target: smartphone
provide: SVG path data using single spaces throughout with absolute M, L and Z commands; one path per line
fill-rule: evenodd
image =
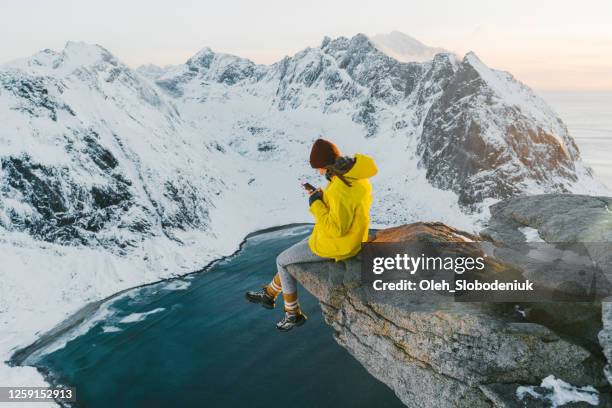
M 302 185 L 306 190 L 311 192 L 316 190 L 316 188 L 311 184 L 307 182 L 303 182 Z

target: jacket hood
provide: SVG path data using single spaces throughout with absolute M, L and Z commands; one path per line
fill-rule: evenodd
M 377 174 L 378 170 L 376 165 L 373 159 L 369 156 L 360 154 L 355 154 L 355 163 L 351 169 L 344 176 L 348 178 L 359 179 L 364 179 L 372 177 Z

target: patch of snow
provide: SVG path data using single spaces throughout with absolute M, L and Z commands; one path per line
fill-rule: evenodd
M 546 131 L 557 139 L 562 147 L 567 151 L 566 140 L 560 136 L 567 133 L 566 127 L 557 118 L 557 116 L 544 100 L 536 95 L 530 88 L 515 79 L 510 73 L 489 68 L 478 57 L 474 52 L 468 52 L 464 58 L 464 61 L 475 69 L 488 86 L 492 88 L 500 102 L 514 106 L 519 109 L 522 114 L 531 119 Z
M 161 289 L 171 291 L 177 291 L 184 290 L 188 289 L 191 284 L 191 282 L 184 280 L 173 280 L 168 283 L 168 284 L 164 285 Z
M 519 400 L 523 400 L 527 394 L 534 398 L 550 402 L 552 408 L 556 408 L 572 402 L 583 402 L 595 406 L 599 405 L 599 393 L 594 387 L 590 386 L 577 387 L 570 384 L 551 375 L 542 380 L 541 387 L 546 389 L 546 393 L 537 392 L 534 386 L 521 386 L 517 388 L 516 395 Z
M 526 309 L 523 308 L 519 305 L 515 305 L 514 308 L 515 312 L 516 312 L 523 317 L 527 317 L 527 313 Z
M 534 228 L 527 226 L 522 227 L 518 228 L 519 232 L 520 232 L 524 235 L 526 242 L 545 242 L 540 236 L 538 230 Z
M 119 332 L 123 330 L 115 326 L 103 326 L 102 329 L 103 332 L 106 333 Z
M 147 312 L 137 313 L 133 313 L 127 316 L 126 316 L 119 320 L 119 323 L 130 323 L 139 322 L 144 320 L 148 317 L 147 316 L 161 312 L 165 310 L 165 308 L 157 308 Z

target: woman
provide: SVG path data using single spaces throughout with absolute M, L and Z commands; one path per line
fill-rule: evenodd
M 287 331 L 306 322 L 307 318 L 300 309 L 297 292 L 297 281 L 288 271 L 287 266 L 294 263 L 320 262 L 332 259 L 339 261 L 355 256 L 361 250 L 361 243 L 368 240 L 369 212 L 371 201 L 371 186 L 368 179 L 377 173 L 377 168 L 372 158 L 357 153 L 353 158 L 342 156 L 335 144 L 323 139 L 318 139 L 313 145 L 310 156 L 310 164 L 329 180 L 325 190 L 318 189 L 310 192 L 309 202 L 310 212 L 314 217 L 315 225 L 310 237 L 285 250 L 276 258 L 277 272 L 272 281 L 261 290 L 247 292 L 246 297 L 250 302 L 259 304 L 268 309 L 275 308 L 275 299 L 282 291 L 284 301 L 285 317 L 276 325 L 280 331 Z

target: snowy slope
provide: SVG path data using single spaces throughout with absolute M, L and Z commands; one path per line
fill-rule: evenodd
M 255 188 L 247 187 L 252 175 L 245 163 L 237 165 L 240 155 L 225 151 L 204 132 L 183 120 L 173 102 L 101 47 L 70 42 L 62 52 L 44 51 L 28 59 L 3 67 L 0 71 L 1 170 L 0 175 L 0 242 L 4 261 L 0 269 L 0 324 L 4 329 L 0 344 L 0 358 L 4 361 L 15 346 L 30 343 L 38 331 L 49 329 L 86 302 L 100 299 L 127 287 L 197 270 L 212 260 L 233 252 L 245 235 L 255 229 L 294 220 L 287 205 L 267 206 L 272 219 L 249 216 L 250 212 L 262 214 Z M 20 385 L 33 383 L 28 370 L 7 370 L 0 365 L 0 383 L 10 380 Z M 295 188 L 295 201 L 302 203 L 299 190 Z M 27 376 L 19 383 L 19 371 Z
M 210 261 L 232 252 L 249 231 L 292 222 L 309 221 L 305 196 L 298 183 L 303 177 L 322 185 L 306 162 L 311 142 L 320 135 L 333 139 L 347 153 L 364 152 L 376 157 L 381 172 L 373 180 L 376 193 L 371 217 L 378 226 L 436 219 L 470 231 L 483 213 L 466 214 L 464 210 L 509 195 L 550 191 L 581 191 L 591 185 L 597 187 L 580 161 L 578 151 L 563 124 L 543 102 L 507 74 L 491 70 L 470 54 L 462 60 L 444 52 L 423 63 L 397 61 L 378 50 L 364 34 L 349 38 L 325 39 L 320 47 L 309 48 L 268 66 L 205 48 L 180 66 L 129 68 L 101 46 L 69 42 L 61 52 L 47 50 L 0 68 L 0 244 L 4 258 L 0 271 L 0 325 L 9 333 L 0 339 L 0 358 L 5 361 L 16 346 L 23 346 L 84 304 L 134 285 L 197 270 Z M 10 369 L 0 364 L 0 384 L 8 377 L 30 383 L 36 374 L 26 369 Z M 465 169 L 465 156 L 488 159 L 471 161 Z M 488 160 L 491 151 L 501 159 Z

